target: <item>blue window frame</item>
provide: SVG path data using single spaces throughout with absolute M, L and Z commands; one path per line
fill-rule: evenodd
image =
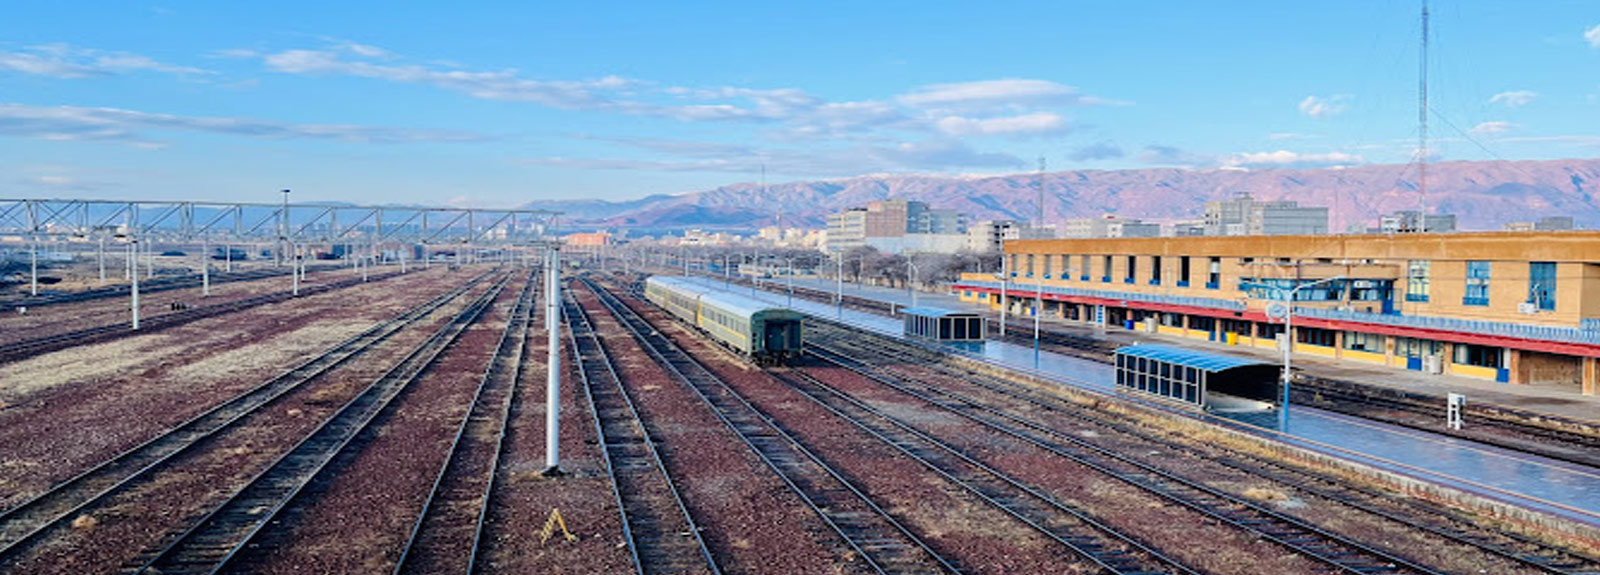
M 1491 277 L 1491 264 L 1487 261 L 1468 261 L 1466 273 L 1466 287 L 1462 305 L 1471 306 L 1487 306 L 1489 302 L 1489 284 Z
M 1556 263 L 1552 262 L 1531 262 L 1529 278 L 1529 303 L 1533 303 L 1541 310 L 1554 310 L 1556 305 L 1555 301 L 1557 284 Z

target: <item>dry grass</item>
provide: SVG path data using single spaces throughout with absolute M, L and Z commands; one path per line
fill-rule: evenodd
M 91 515 L 85 514 L 75 518 L 70 524 L 73 529 L 82 530 L 87 530 L 96 527 L 99 523 L 98 519 Z

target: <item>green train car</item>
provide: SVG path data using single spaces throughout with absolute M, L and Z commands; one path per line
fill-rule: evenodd
M 760 364 L 783 364 L 803 353 L 802 314 L 792 310 L 773 307 L 759 300 L 709 287 L 681 277 L 652 276 L 645 281 L 645 298 L 685 322 L 697 327 L 715 340 Z

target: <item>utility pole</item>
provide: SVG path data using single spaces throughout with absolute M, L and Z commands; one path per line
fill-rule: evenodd
M 1419 207 L 1417 232 L 1426 232 L 1427 190 L 1428 138 L 1428 91 L 1427 80 L 1428 70 L 1429 14 L 1427 0 L 1422 0 L 1419 70 L 1419 104 L 1418 108 L 1419 134 L 1418 152 L 1419 156 Z
M 560 340 L 561 319 L 560 304 L 560 286 L 559 244 L 553 244 L 548 248 L 546 262 L 546 325 L 548 337 L 546 412 L 546 467 L 543 473 L 546 477 L 561 475 L 559 446 L 560 434 L 560 413 L 561 395 L 560 391 L 561 367 Z
M 1030 268 L 1029 273 L 1033 275 L 1036 288 L 1035 308 L 1033 312 L 1034 318 L 1034 351 L 1035 367 L 1037 370 L 1039 363 L 1042 313 L 1044 309 L 1042 297 L 1042 286 L 1043 276 L 1038 269 Z M 1043 180 L 1045 169 L 1045 159 L 1042 155 L 1038 160 L 1039 164 L 1039 169 L 1036 180 L 1038 197 L 1036 222 L 1034 226 L 1036 239 L 1040 234 L 1044 224 L 1044 189 Z M 1049 255 L 1041 251 L 1040 256 L 1048 259 Z

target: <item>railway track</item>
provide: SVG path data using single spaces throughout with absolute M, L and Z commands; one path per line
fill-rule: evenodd
M 1323 498 L 1356 508 L 1376 516 L 1456 542 L 1546 573 L 1572 575 L 1600 573 L 1600 558 L 1551 545 L 1523 535 L 1492 529 L 1464 513 L 1359 485 L 1352 485 L 1340 477 L 1317 472 L 1219 445 L 1179 442 L 1141 430 L 1123 421 L 1108 417 L 1062 398 L 969 372 L 955 373 L 937 364 L 929 353 L 916 355 L 919 365 L 962 377 L 965 383 L 996 393 L 1013 402 L 1012 408 L 1037 408 L 1153 443 L 1172 453 L 1185 453 L 1251 475 L 1268 479 Z M 1001 411 L 1002 415 L 1018 424 L 1060 435 L 1055 430 Z M 938 388 L 937 393 L 975 404 L 982 400 L 959 394 L 947 388 Z
M 831 387 L 802 371 L 775 368 L 769 371 L 830 412 L 898 450 L 948 480 L 1075 552 L 1109 574 L 1197 574 L 1193 570 L 1098 521 L 1085 512 L 1068 506 L 1052 497 L 970 457 L 961 451 Z
M 128 295 L 131 291 L 131 284 L 120 284 L 72 292 L 50 294 L 37 296 L 23 295 L 0 298 L 0 308 L 23 306 L 31 307 L 79 302 Z M 141 281 L 140 288 L 141 295 L 188 288 L 200 287 L 202 283 L 202 276 L 198 274 L 173 277 L 162 277 Z M 281 268 L 261 268 L 246 271 L 211 273 L 210 280 L 212 285 L 255 280 L 288 275 L 289 270 Z
M 500 463 L 501 448 L 526 344 L 538 274 L 530 270 L 526 284 L 514 303 L 505 329 L 475 391 L 469 412 L 464 417 L 451 443 L 450 455 L 440 469 L 405 543 L 395 569 L 396 574 L 419 573 L 436 574 L 473 572 L 476 565 L 494 476 Z
M 1016 438 L 1084 466 L 1094 469 L 1158 496 L 1263 538 L 1323 564 L 1333 572 L 1357 574 L 1436 574 L 1440 572 L 1277 512 L 1257 504 L 1163 470 L 1073 436 L 1025 421 L 959 395 L 941 390 L 940 386 L 901 375 L 888 375 L 858 359 L 865 354 L 892 361 L 907 361 L 878 346 L 845 345 L 846 353 L 830 346 L 839 344 L 811 339 L 809 351 L 813 356 L 859 373 L 879 383 L 993 430 Z
M 934 551 L 838 473 L 682 350 L 614 295 L 585 279 L 585 284 L 658 363 L 676 378 L 683 382 L 766 464 L 877 574 L 921 573 L 960 573 L 957 568 Z
M 134 334 L 142 334 L 232 312 L 290 300 L 296 297 L 289 290 L 255 296 L 220 304 L 190 308 L 186 310 L 151 316 L 143 319 L 140 330 L 136 332 L 132 330 L 131 322 L 121 322 L 46 336 L 0 345 L 0 363 L 18 360 L 39 354 Z M 301 287 L 299 297 L 307 296 L 366 283 L 359 277 L 330 283 Z M 370 280 L 382 280 L 400 275 L 397 271 L 385 274 L 371 276 Z
M 1492 427 L 1497 433 L 1481 433 L 1471 429 L 1461 432 L 1443 429 L 1440 420 L 1444 398 L 1407 394 L 1403 391 L 1346 381 L 1320 379 L 1301 374 L 1297 379 L 1294 400 L 1302 405 L 1374 420 L 1430 433 L 1460 437 L 1510 450 L 1588 466 L 1600 464 L 1600 456 L 1593 455 L 1600 447 L 1600 436 L 1593 432 L 1558 428 L 1553 425 L 1585 426 L 1581 423 L 1559 421 L 1548 423 L 1537 421 L 1550 416 L 1469 405 L 1467 415 L 1474 428 Z M 1041 333 L 1041 342 L 1054 348 L 1049 351 L 1102 363 L 1110 363 L 1117 344 L 1097 338 L 1046 330 Z M 891 306 L 879 301 L 846 295 L 843 302 L 844 308 L 882 315 L 889 313 Z M 1007 322 L 1006 342 L 1032 346 L 1032 323 Z M 832 304 L 834 293 L 797 286 L 794 290 L 796 297 Z M 1374 416 L 1373 410 L 1388 410 L 1421 417 L 1415 421 L 1400 417 Z M 999 321 L 988 319 L 989 334 L 998 334 Z M 747 285 L 749 280 L 734 279 L 734 284 Z M 1014 334 L 1029 334 L 1025 338 Z
M 964 372 L 962 376 L 965 383 L 997 393 L 1014 402 L 1013 407 L 1034 407 L 1153 443 L 1172 453 L 1186 453 L 1249 475 L 1260 477 L 1348 506 L 1387 520 L 1474 548 L 1544 573 L 1570 575 L 1600 573 L 1600 558 L 1551 545 L 1520 534 L 1493 529 L 1458 511 L 1435 506 L 1368 487 L 1353 485 L 1339 477 L 1316 472 L 1214 444 L 1198 445 L 1175 441 L 1140 430 L 1124 422 L 1106 417 L 1064 399 L 989 378 Z M 1056 437 L 1064 436 L 1052 427 L 1011 415 L 1003 410 L 994 413 L 1013 423 Z M 980 403 L 979 399 L 959 394 L 946 387 L 932 390 L 938 395 L 967 404 Z M 927 356 L 918 355 L 918 364 L 942 370 Z
M 173 427 L 145 442 L 122 452 L 107 461 L 62 482 L 0 514 L 0 564 L 15 556 L 46 532 L 60 527 L 81 511 L 166 469 L 174 459 L 294 390 L 360 355 L 460 296 L 487 277 L 485 273 L 450 291 L 415 307 L 395 318 L 378 324 L 332 347 L 273 378 Z
M 461 334 L 480 317 L 509 281 L 509 275 L 505 275 L 423 343 L 343 406 L 330 418 L 222 502 L 194 521 L 183 532 L 164 536 L 161 542 L 125 563 L 120 572 L 159 574 L 215 573 L 228 566 L 242 549 L 287 508 L 306 487 L 321 478 L 328 463 L 345 450 L 359 443 L 354 440 L 399 394 L 420 377 Z
M 579 374 L 602 447 L 602 460 L 611 478 L 612 490 L 621 514 L 623 535 L 637 573 L 641 575 L 670 574 L 720 574 L 719 567 L 655 447 L 656 441 L 624 387 L 615 363 L 593 328 L 587 314 L 568 293 L 563 305 Z

